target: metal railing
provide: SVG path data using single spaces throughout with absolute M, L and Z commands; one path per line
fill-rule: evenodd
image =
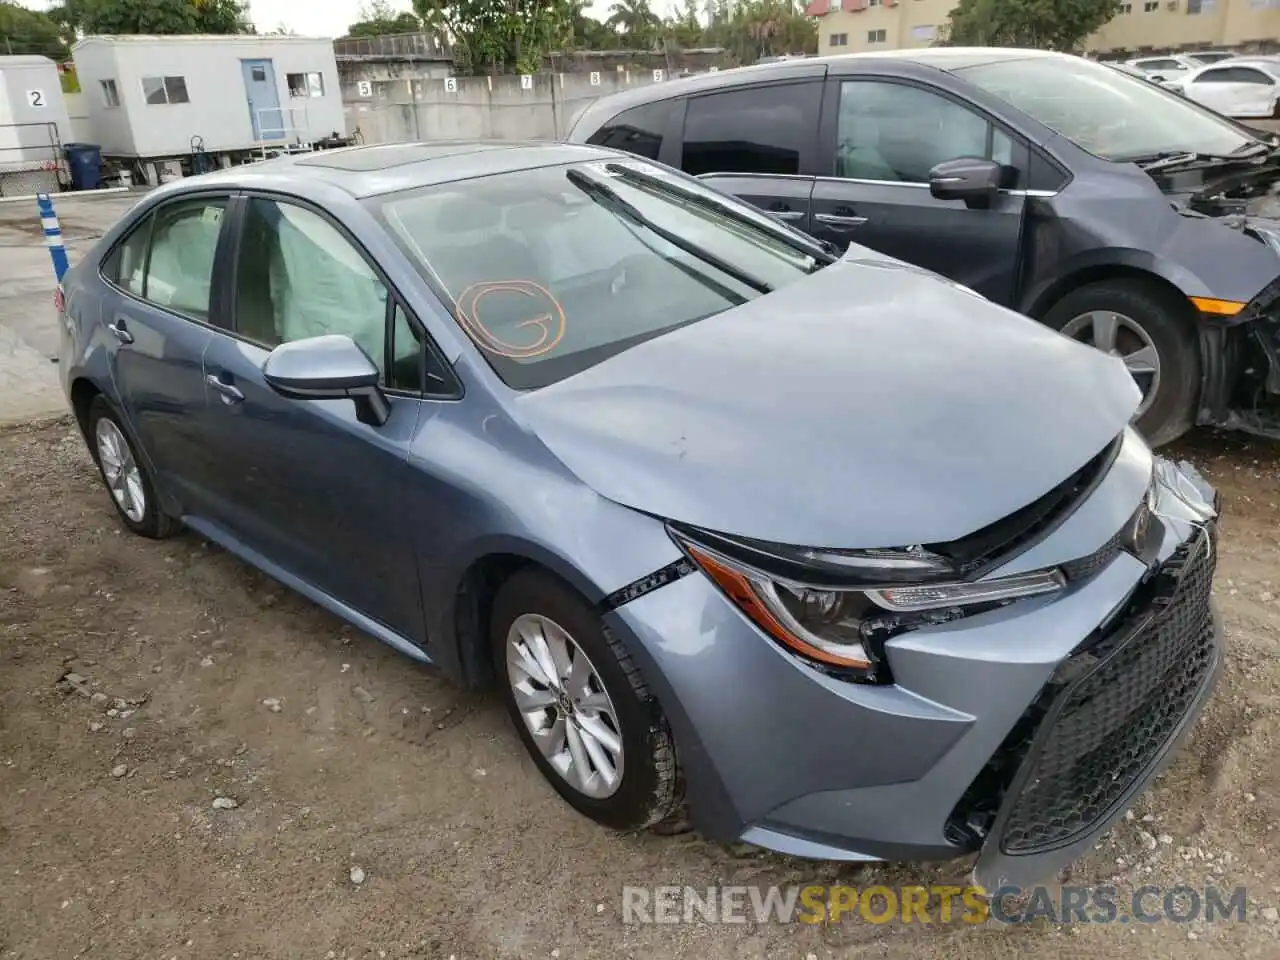
M 52 121 L 5 124 L 0 124 L 0 194 L 16 192 L 32 192 L 28 189 L 31 184 L 38 184 L 40 189 L 47 189 L 55 182 L 58 189 L 63 189 L 71 183 L 57 123 Z
M 350 37 L 333 40 L 334 56 L 340 61 L 379 59 L 427 60 L 452 60 L 452 50 L 450 44 L 439 35 L 422 32 L 369 37 Z

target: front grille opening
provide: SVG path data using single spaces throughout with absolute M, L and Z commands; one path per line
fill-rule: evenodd
M 966 849 L 978 849 L 995 829 L 1001 829 L 1001 849 L 1008 854 L 1029 854 L 1066 846 L 1110 813 L 1174 735 L 1212 669 L 1215 651 L 1209 598 L 1216 554 L 1210 530 L 1211 550 L 1205 551 L 1198 536 L 1182 546 L 1137 593 L 1115 628 L 1095 633 L 1066 660 L 963 795 L 946 824 L 948 838 Z M 1000 809 L 1010 803 L 1003 827 L 997 824 Z M 1018 790 L 1016 798 L 1009 801 L 1009 790 Z

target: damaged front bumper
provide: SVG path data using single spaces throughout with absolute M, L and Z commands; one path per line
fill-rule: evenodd
M 1230 325 L 1201 325 L 1202 382 L 1197 424 L 1236 430 L 1280 440 L 1280 275 L 1234 316 Z M 1280 254 L 1280 232 L 1273 240 Z

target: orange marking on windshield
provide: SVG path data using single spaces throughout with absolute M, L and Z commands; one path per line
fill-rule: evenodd
M 512 359 L 530 359 L 547 353 L 560 342 L 566 330 L 566 319 L 564 309 L 549 290 L 533 281 L 523 280 L 505 280 L 476 283 L 466 288 L 456 299 L 456 318 L 466 331 L 482 348 L 500 356 Z M 535 299 L 542 299 L 552 308 L 548 313 L 516 323 L 516 329 L 536 326 L 538 335 L 534 342 L 521 345 L 504 340 L 486 326 L 480 315 L 480 302 L 486 295 L 499 292 L 512 293 Z

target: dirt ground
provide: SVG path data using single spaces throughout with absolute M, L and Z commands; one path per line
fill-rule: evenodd
M 541 782 L 493 697 L 461 692 L 188 533 L 157 545 L 122 531 L 73 425 L 65 421 L 0 430 L 0 958 L 538 958 L 908 958 L 1275 958 L 1279 953 L 1280 764 L 1276 748 L 1280 724 L 1280 445 L 1202 435 L 1175 451 L 1201 466 L 1227 497 L 1217 592 L 1230 640 L 1229 664 L 1210 708 L 1177 762 L 1127 822 L 1072 872 L 1071 883 L 1246 886 L 1250 897 L 1246 923 L 984 926 L 745 924 L 623 925 L 621 885 L 925 882 L 942 874 L 935 868 L 817 864 L 708 844 L 692 834 L 615 836 L 576 816 Z M 68 671 L 83 677 L 79 692 L 58 682 Z M 235 800 L 232 810 L 213 807 L 216 797 Z

